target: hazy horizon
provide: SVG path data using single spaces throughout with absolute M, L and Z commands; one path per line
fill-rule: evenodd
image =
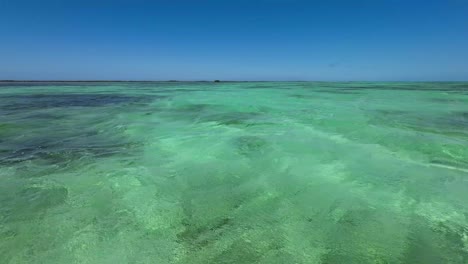
M 366 80 L 343 80 L 339 81 L 329 80 L 220 80 L 216 79 L 210 80 L 197 79 L 191 80 L 139 80 L 127 80 L 111 79 L 107 80 L 103 79 L 98 79 L 94 80 L 90 79 L 75 80 L 71 79 L 44 79 L 40 80 L 14 79 L 0 79 L 0 82 L 213 82 L 217 81 L 222 82 L 281 82 L 290 83 L 299 82 L 322 83 L 464 83 L 468 82 L 468 80 L 380 80 L 376 81 Z

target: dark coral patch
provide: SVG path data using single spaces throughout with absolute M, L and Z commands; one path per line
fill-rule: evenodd
M 152 98 L 148 97 L 144 97 L 128 96 L 116 94 L 33 94 L 29 95 L 24 95 L 2 96 L 1 98 L 4 103 L 0 105 L 0 108 L 6 110 L 31 110 L 66 107 L 95 107 L 127 103 L 147 102 Z
M 245 155 L 260 153 L 264 152 L 265 148 L 269 145 L 267 140 L 257 136 L 242 136 L 234 139 L 234 144 L 240 154 Z

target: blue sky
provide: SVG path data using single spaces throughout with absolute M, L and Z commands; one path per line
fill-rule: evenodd
M 169 0 L 165 1 L 121 0 L 76 1 L 0 0 L 0 79 L 78 80 L 89 79 L 142 80 L 214 80 L 316 80 L 335 81 L 358 80 L 377 81 L 468 80 L 468 0 L 411 1 L 385 0 L 359 1 L 244 0 L 232 1 L 187 1 Z

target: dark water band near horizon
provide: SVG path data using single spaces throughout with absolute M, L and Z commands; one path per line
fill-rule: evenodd
M 0 263 L 348 263 L 468 263 L 468 83 L 394 83 L 253 82 L 205 83 L 190 82 L 28 83 L 0 83 Z

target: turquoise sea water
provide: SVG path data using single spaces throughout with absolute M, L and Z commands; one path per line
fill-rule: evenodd
M 0 85 L 0 263 L 371 263 L 468 263 L 468 83 L 269 83 L 265 82 L 213 83 L 154 82 L 150 83 L 5 83 Z

